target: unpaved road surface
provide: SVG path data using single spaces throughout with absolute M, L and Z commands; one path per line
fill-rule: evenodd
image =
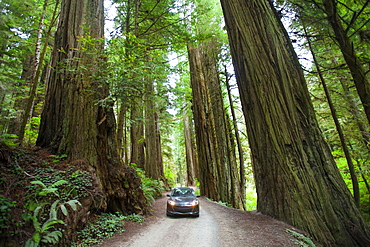
M 291 226 L 263 215 L 257 213 L 253 211 L 242 211 L 225 207 L 209 201 L 204 198 L 200 198 L 200 218 L 180 217 L 173 218 L 166 216 L 165 210 L 167 197 L 162 197 L 153 204 L 153 210 L 151 216 L 141 225 L 137 223 L 129 222 L 126 223 L 126 231 L 117 235 L 98 246 L 103 247 L 184 247 L 188 246 L 205 247 L 221 247 L 278 246 L 300 246 L 292 235 L 286 232 L 286 229 L 294 229 Z

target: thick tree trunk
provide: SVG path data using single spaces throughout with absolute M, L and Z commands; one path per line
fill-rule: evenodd
M 236 161 L 235 145 L 232 139 L 230 123 L 229 119 L 226 115 L 217 66 L 217 57 L 219 53 L 217 45 L 218 41 L 215 39 L 211 39 L 202 43 L 203 61 L 205 65 L 205 71 L 207 86 L 210 93 L 210 108 L 211 106 L 215 126 L 214 127 L 215 144 L 217 152 L 216 157 L 218 157 L 217 165 L 218 169 L 219 177 L 218 181 L 219 193 L 221 193 L 221 200 L 230 203 L 235 208 L 244 209 L 242 194 L 239 185 L 240 184 L 238 167 Z
M 317 240 L 325 246 L 366 246 L 370 244 L 370 237 L 369 230 L 361 217 L 352 197 L 338 170 L 328 147 L 319 129 L 304 78 L 301 69 L 297 66 L 298 62 L 290 45 L 284 46 L 287 42 L 273 13 L 269 6 L 267 1 L 251 0 L 237 0 L 231 1 L 221 0 L 229 36 L 232 55 L 245 118 L 252 155 L 258 198 L 258 211 L 272 216 L 307 231 Z
M 136 164 L 140 169 L 145 169 L 145 161 L 144 138 L 144 134 L 143 113 L 143 100 L 139 96 L 135 97 L 133 105 L 131 107 L 131 124 L 130 133 L 131 141 L 130 139 L 131 144 L 131 148 L 130 163 Z
M 235 148 L 232 144 L 229 133 L 230 132 L 229 123 L 227 123 L 217 68 L 217 61 L 214 56 L 217 42 L 212 40 L 203 44 L 202 48 L 197 48 L 189 49 L 189 55 L 191 74 L 191 82 L 193 90 L 193 106 L 195 125 L 197 135 L 197 142 L 199 149 L 198 156 L 202 155 L 199 145 L 205 146 L 202 148 L 207 150 L 212 157 L 208 162 L 211 167 L 205 168 L 200 160 L 200 170 L 202 175 L 204 169 L 208 169 L 209 174 L 200 178 L 201 188 L 214 181 L 216 188 L 217 194 L 207 194 L 210 198 L 228 203 L 237 208 L 243 209 L 243 201 L 239 184 L 240 184 L 236 161 Z M 200 114 L 207 119 L 206 126 L 203 127 L 202 119 L 198 117 Z M 209 138 L 207 142 L 200 141 L 199 139 L 204 137 Z M 207 136 L 199 132 L 204 132 L 204 127 L 207 127 Z M 197 109 L 203 113 L 195 112 L 197 104 L 201 105 Z M 205 81 L 201 84 L 197 83 L 198 78 Z M 198 90 L 203 95 L 197 95 Z M 203 53 L 201 49 L 204 49 Z
M 145 150 L 147 158 L 145 162 L 145 167 L 146 175 L 151 178 L 156 180 L 160 180 L 165 181 L 164 177 L 163 164 L 161 152 L 160 134 L 158 124 L 159 126 L 154 99 L 155 92 L 153 83 L 149 82 L 147 86 L 146 108 L 145 111 Z
M 84 160 L 93 168 L 98 179 L 100 188 L 103 192 L 104 202 L 101 207 L 112 212 L 135 213 L 141 213 L 146 211 L 145 200 L 140 185 L 140 180 L 131 169 L 124 169 L 118 155 L 115 133 L 115 122 L 112 104 L 97 104 L 109 95 L 106 84 L 94 80 L 98 76 L 104 76 L 103 69 L 99 69 L 100 64 L 104 62 L 104 58 L 99 52 L 103 47 L 103 42 L 99 39 L 103 38 L 104 22 L 104 15 L 103 0 L 63 0 L 62 5 L 59 25 L 55 37 L 55 43 L 52 58 L 52 64 L 53 70 L 48 81 L 45 105 L 42 115 L 39 138 L 37 142 L 39 146 L 49 148 L 54 152 L 60 154 L 67 154 L 69 160 Z M 85 53 L 82 48 L 83 42 L 78 40 L 79 36 L 82 39 L 97 39 L 96 42 L 90 40 L 89 44 L 94 43 L 93 47 L 83 47 L 87 49 L 92 48 L 89 52 Z M 98 52 L 92 54 L 93 50 Z
M 192 109 L 193 111 L 196 136 L 196 140 L 198 151 L 199 172 L 200 190 L 201 195 L 204 195 L 215 200 L 219 200 L 219 196 L 216 185 L 217 179 L 217 170 L 215 166 L 215 155 L 216 151 L 212 141 L 213 137 L 213 128 L 209 106 L 209 94 L 206 88 L 204 70 L 201 58 L 201 52 L 199 48 L 194 48 L 188 47 L 188 52 L 191 78 L 191 82 L 193 101 Z

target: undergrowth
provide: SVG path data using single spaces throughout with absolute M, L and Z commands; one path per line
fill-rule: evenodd
M 90 172 L 82 170 L 78 166 L 62 163 L 67 155 L 54 155 L 42 150 L 38 153 L 28 149 L 6 149 L 10 161 L 3 164 L 0 170 L 0 242 L 7 241 L 9 246 L 45 246 L 50 246 L 58 242 L 63 237 L 67 214 L 81 206 L 80 200 L 91 195 L 93 188 L 93 182 Z M 143 223 L 144 217 L 140 215 L 133 215 L 125 216 L 118 214 L 101 213 L 91 217 L 92 222 L 87 222 L 88 226 L 79 233 L 81 241 L 73 246 L 90 246 L 98 243 L 112 236 L 115 232 L 124 231 L 124 221 L 128 220 Z M 147 178 L 144 171 L 134 166 L 137 174 L 142 180 L 142 189 L 146 198 L 147 204 L 151 204 L 157 198 L 161 197 L 164 190 L 164 182 Z
M 72 247 L 87 247 L 99 244 L 103 242 L 103 241 L 112 237 L 114 233 L 119 232 L 124 232 L 124 221 L 132 221 L 137 222 L 141 224 L 144 220 L 144 216 L 133 214 L 134 215 L 125 216 L 119 213 L 114 214 L 108 213 L 103 213 L 98 215 L 96 220 L 87 225 L 83 230 L 79 232 L 79 241 L 72 243 Z
M 286 232 L 290 234 L 296 239 L 295 243 L 302 247 L 316 247 L 316 246 L 310 238 L 298 232 L 291 229 L 286 229 Z
M 145 197 L 148 205 L 151 205 L 155 200 L 156 199 L 161 197 L 162 193 L 165 189 L 163 182 L 158 180 L 154 180 L 147 177 L 146 177 L 144 169 L 138 168 L 136 164 L 133 163 L 131 164 L 134 169 L 139 177 L 141 178 L 142 184 L 141 188 L 142 188 Z

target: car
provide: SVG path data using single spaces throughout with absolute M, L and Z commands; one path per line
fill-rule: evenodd
M 196 195 L 194 189 L 189 187 L 177 187 L 172 190 L 171 193 L 166 195 L 170 198 L 167 201 L 167 205 L 166 212 L 167 216 L 171 216 L 184 215 L 190 216 L 199 217 L 199 202 L 198 197 L 201 197 L 198 195 Z

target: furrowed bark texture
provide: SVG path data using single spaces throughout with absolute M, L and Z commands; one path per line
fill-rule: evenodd
M 193 102 L 192 108 L 194 117 L 198 156 L 199 168 L 199 178 L 201 182 L 200 189 L 201 194 L 218 201 L 219 197 L 216 184 L 217 178 L 216 176 L 217 172 L 215 165 L 215 154 L 216 152 L 212 141 L 213 137 L 211 121 L 210 118 L 212 117 L 209 113 L 209 96 L 205 84 L 205 78 L 203 65 L 201 61 L 201 53 L 199 48 L 193 48 L 189 46 L 188 50 L 191 78 L 191 82 Z
M 196 184 L 195 178 L 197 178 L 197 161 L 196 150 L 194 140 L 194 135 L 193 126 L 191 120 L 191 119 L 188 115 L 184 115 L 184 130 L 185 144 L 186 158 L 187 178 L 186 180 L 187 186 L 195 186 Z
M 196 134 L 197 132 L 197 145 L 199 148 L 198 156 L 205 156 L 200 149 L 207 149 L 212 158 L 205 163 L 199 162 L 201 174 L 203 169 L 208 170 L 211 174 L 205 174 L 200 178 L 201 188 L 206 187 L 202 184 L 207 184 L 206 179 L 214 178 L 217 194 L 212 195 L 207 193 L 206 195 L 215 200 L 219 200 L 229 203 L 235 208 L 243 209 L 243 200 L 241 197 L 240 183 L 236 161 L 235 144 L 233 148 L 229 133 L 230 132 L 229 123 L 227 123 L 217 68 L 217 61 L 214 56 L 217 42 L 214 40 L 202 43 L 201 48 L 190 48 L 189 53 L 193 94 L 193 106 Z M 199 141 L 206 136 L 203 135 L 206 130 L 208 142 Z M 205 79 L 201 84 L 197 84 L 197 80 Z M 201 95 L 197 94 L 201 91 Z M 204 167 L 206 163 L 208 167 Z M 206 121 L 204 122 L 203 117 Z
M 145 169 L 145 160 L 144 137 L 144 124 L 142 119 L 144 118 L 143 101 L 141 96 L 136 96 L 133 103 L 131 107 L 131 121 L 130 136 L 131 148 L 130 163 L 135 163 L 140 169 Z
M 52 56 L 52 64 L 53 70 L 49 78 L 44 109 L 40 126 L 40 132 L 37 144 L 59 154 L 67 154 L 69 160 L 84 160 L 93 168 L 103 192 L 105 203 L 101 205 L 103 209 L 115 212 L 119 211 L 125 213 L 141 213 L 146 210 L 145 201 L 143 194 L 140 188 L 140 181 L 130 169 L 124 169 L 118 155 L 115 135 L 116 129 L 112 103 L 99 103 L 109 95 L 107 84 L 95 78 L 104 76 L 100 65 L 105 62 L 100 52 L 103 48 L 103 41 L 87 42 L 83 48 L 83 39 L 99 39 L 103 38 L 104 22 L 104 15 L 103 0 L 63 0 L 62 4 L 59 24 L 55 37 L 55 44 Z M 85 53 L 84 49 L 91 49 Z
M 272 216 L 308 232 L 318 241 L 325 246 L 369 246 L 369 231 L 360 215 L 352 197 L 341 176 L 319 129 L 304 78 L 301 70 L 296 66 L 297 62 L 272 11 L 269 6 L 268 1 L 254 0 L 221 0 L 230 41 L 231 50 L 247 128 L 249 141 L 251 149 L 256 186 L 258 197 L 258 211 Z
M 147 89 L 148 94 L 146 98 L 145 119 L 145 152 L 147 158 L 145 162 L 145 171 L 147 176 L 153 179 L 165 181 L 163 165 L 161 144 L 160 135 L 160 129 L 156 104 L 154 101 L 156 99 L 152 96 L 155 95 L 155 91 L 153 81 L 148 82 Z

